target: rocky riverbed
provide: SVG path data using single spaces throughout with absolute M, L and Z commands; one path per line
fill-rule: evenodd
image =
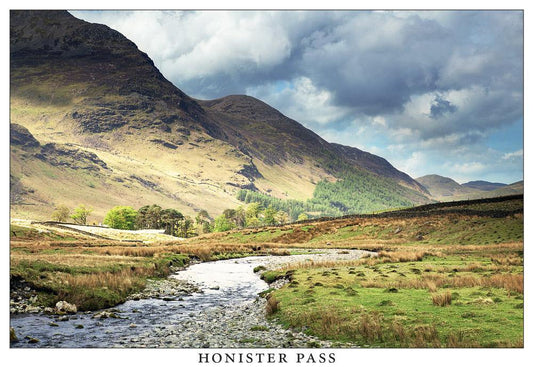
M 128 301 L 112 309 L 97 312 L 77 313 L 69 315 L 46 314 L 43 310 L 30 309 L 34 314 L 12 314 L 11 325 L 19 341 L 11 344 L 12 347 L 46 347 L 163 348 L 264 348 L 353 347 L 352 345 L 333 345 L 305 334 L 305 330 L 288 330 L 266 319 L 265 300 L 257 295 L 270 287 L 252 270 L 260 265 L 270 269 L 293 263 L 311 261 L 353 260 L 369 253 L 355 250 L 343 251 L 327 249 L 317 253 L 277 257 L 253 257 L 196 264 L 174 274 L 166 280 L 150 281 L 142 293 L 132 295 Z M 18 308 L 12 305 L 12 311 Z

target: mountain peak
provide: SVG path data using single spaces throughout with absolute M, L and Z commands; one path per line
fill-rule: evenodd
M 102 24 L 92 24 L 76 18 L 66 11 L 52 10 L 12 10 L 11 15 L 10 33 L 11 53 L 12 58 L 22 55 L 65 57 L 96 56 L 102 57 L 107 54 L 124 55 L 129 53 L 131 48 L 137 48 L 134 43 L 129 40 L 120 33 Z
M 357 181 L 358 185 L 345 185 L 344 191 L 357 187 L 358 195 L 347 194 L 342 197 L 364 203 L 357 208 L 380 208 L 428 201 L 424 190 L 407 175 L 398 171 L 384 159 L 356 149 L 328 143 L 314 132 L 253 96 L 233 95 L 209 101 L 194 100 L 164 78 L 149 57 L 127 38 L 105 25 L 93 24 L 77 19 L 65 11 L 11 11 L 10 40 L 11 122 L 25 127 L 14 126 L 12 144 L 12 171 L 21 182 L 34 190 L 33 202 L 40 203 L 41 211 L 67 197 L 72 202 L 79 201 L 78 196 L 89 198 L 101 213 L 110 205 L 141 205 L 154 203 L 178 208 L 189 214 L 194 210 L 205 209 L 217 214 L 225 208 L 238 206 L 236 195 L 240 188 L 250 188 L 278 198 L 305 200 L 312 198 L 317 187 L 344 181 Z M 32 135 L 42 145 L 37 162 L 34 154 L 23 154 L 19 141 Z M 74 164 L 71 158 L 84 156 L 88 170 Z M 27 175 L 30 165 L 35 172 Z

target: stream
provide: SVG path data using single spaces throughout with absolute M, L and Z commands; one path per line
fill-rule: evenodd
M 13 348 L 81 348 L 143 347 L 190 348 L 275 347 L 307 347 L 311 341 L 327 347 L 324 343 L 302 333 L 290 331 L 266 320 L 264 309 L 265 300 L 256 296 L 269 287 L 253 270 L 258 265 L 281 265 L 285 263 L 319 257 L 315 254 L 278 257 L 251 257 L 195 264 L 169 277 L 195 285 L 200 291 L 171 297 L 131 300 L 105 311 L 112 317 L 97 317 L 102 311 L 81 313 L 66 316 L 39 314 L 27 314 L 11 315 L 10 326 L 14 328 L 19 341 L 11 344 Z M 350 259 L 360 257 L 363 251 L 351 250 Z

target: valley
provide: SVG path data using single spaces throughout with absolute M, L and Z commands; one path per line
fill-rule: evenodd
M 524 181 L 507 184 L 477 180 L 463 183 L 435 174 L 413 178 L 381 157 L 358 148 L 330 142 L 259 99 L 244 95 L 228 95 L 209 100 L 192 98 L 164 77 L 147 54 L 122 34 L 106 26 L 77 19 L 66 11 L 10 11 L 10 336 L 11 348 L 141 347 L 148 348 L 524 348 Z M 427 118 L 440 119 L 458 109 L 438 94 Z M 521 156 L 518 148 L 501 159 Z
M 184 240 L 141 239 L 131 242 L 138 235 L 132 230 L 127 238 L 99 239 L 63 228 L 19 221 L 11 227 L 11 314 L 36 315 L 42 326 L 64 322 L 62 328 L 91 321 L 105 309 L 115 315 L 124 327 L 139 322 L 124 312 L 122 304 L 155 315 L 154 302 L 164 308 L 186 306 L 189 295 L 201 297 L 233 289 L 238 277 L 227 276 L 209 280 L 223 283 L 204 286 L 203 291 L 183 285 L 166 285 L 164 279 L 173 279 L 185 267 L 192 269 L 199 262 L 214 265 L 225 259 L 250 259 L 246 272 L 259 287 L 242 306 L 257 318 L 242 325 L 249 335 L 238 334 L 243 345 L 231 338 L 201 345 L 179 341 L 180 331 L 194 332 L 188 323 L 176 320 L 166 333 L 143 325 L 143 337 L 133 329 L 131 340 L 120 346 L 195 346 L 242 347 L 265 346 L 252 340 L 262 340 L 251 329 L 254 325 L 286 337 L 272 342 L 271 346 L 412 347 L 517 347 L 523 346 L 523 196 L 508 197 L 453 203 L 444 203 L 372 215 L 312 220 L 281 226 L 255 228 L 208 234 Z M 19 341 L 12 346 L 62 346 L 32 335 L 31 329 L 22 326 L 13 330 Z M 204 304 L 206 315 L 198 317 L 204 321 L 220 317 L 220 304 L 216 301 Z M 57 307 L 58 300 L 76 305 L 77 313 L 59 312 Z M 202 279 L 194 276 L 188 280 L 198 287 Z M 361 258 L 353 254 L 369 251 L 370 257 Z M 287 343 L 287 331 L 296 344 Z M 240 319 L 238 312 L 226 317 Z

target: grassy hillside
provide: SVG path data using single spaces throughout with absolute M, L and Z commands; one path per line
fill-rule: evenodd
M 191 216 L 203 208 L 213 215 L 238 204 L 235 196 L 240 189 L 251 189 L 282 199 L 308 200 L 312 198 L 318 183 L 347 181 L 347 177 L 365 181 L 358 194 L 371 196 L 377 190 L 411 203 L 426 202 L 424 192 L 416 182 L 380 158 L 351 148 L 329 144 L 311 131 L 262 102 L 247 96 L 231 96 L 212 101 L 198 101 L 190 98 L 164 78 L 147 55 L 119 33 L 103 25 L 89 24 L 61 11 L 12 11 L 10 27 L 10 122 L 24 127 L 43 146 L 54 144 L 98 157 L 108 167 L 97 176 L 78 167 L 61 164 L 73 159 L 57 151 L 49 151 L 42 159 L 12 148 L 12 173 L 14 186 L 19 185 L 19 200 L 13 202 L 12 213 L 19 216 L 45 219 L 57 204 L 76 205 L 81 202 L 93 206 L 96 221 L 114 205 L 130 205 L 136 207 L 152 203 L 175 208 Z M 50 175 L 57 177 L 59 190 L 53 190 Z M 380 206 L 397 206 L 396 202 L 381 201 Z
M 328 247 L 379 250 L 387 250 L 394 249 L 396 245 L 419 247 L 425 245 L 439 246 L 444 245 L 482 245 L 497 244 L 509 241 L 523 241 L 523 195 L 504 197 L 468 201 L 448 202 L 414 207 L 406 209 L 365 215 L 349 215 L 337 218 L 324 218 L 299 222 L 288 225 L 231 231 L 203 236 L 190 240 L 195 243 L 232 243 L 242 241 L 253 243 L 275 243 L 293 247 L 303 246 L 310 247 Z

